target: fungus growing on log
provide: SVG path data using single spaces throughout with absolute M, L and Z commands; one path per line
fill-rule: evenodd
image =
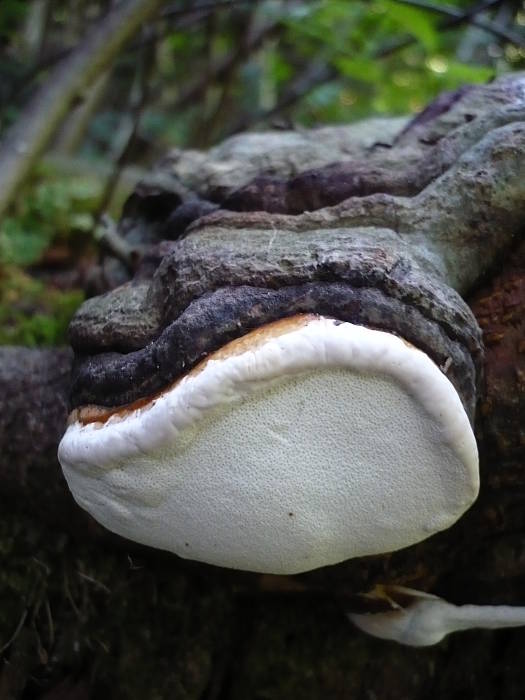
M 70 326 L 70 338 L 77 357 L 73 379 L 71 424 L 60 447 L 60 459 L 74 495 L 97 519 L 121 534 L 189 557 L 225 566 L 280 573 L 303 571 L 352 557 L 397 550 L 451 525 L 475 498 L 478 486 L 476 447 L 472 430 L 483 356 L 480 328 L 462 296 L 468 293 L 522 230 L 525 202 L 522 152 L 525 147 L 523 76 L 464 92 L 444 113 L 406 129 L 383 156 L 375 150 L 372 169 L 365 154 L 343 168 L 374 175 L 372 187 L 349 189 L 337 166 L 301 176 L 301 206 L 283 200 L 284 214 L 264 212 L 264 196 L 245 199 L 246 192 L 238 191 L 237 211 L 217 210 L 198 218 L 173 241 L 157 244 L 148 267 L 126 286 L 85 303 Z M 411 187 L 393 186 L 390 176 L 408 163 Z
M 392 334 L 324 318 L 297 316 L 264 326 L 223 347 L 158 396 L 120 410 L 78 409 L 60 446 L 59 456 L 70 487 L 78 502 L 106 527 L 134 540 L 215 565 L 278 574 L 298 573 L 354 557 L 387 552 L 411 545 L 452 524 L 471 505 L 478 492 L 478 464 L 476 444 L 467 414 L 453 385 L 427 355 Z

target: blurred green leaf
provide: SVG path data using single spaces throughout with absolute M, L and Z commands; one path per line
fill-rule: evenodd
M 88 232 L 92 229 L 94 224 L 94 220 L 93 216 L 89 213 L 84 212 L 82 213 L 75 213 L 71 215 L 70 220 L 71 227 L 79 231 L 83 231 Z
M 447 72 L 449 79 L 453 79 L 455 83 L 462 82 L 480 83 L 485 82 L 494 77 L 494 69 L 490 67 L 463 63 L 453 60 L 449 60 L 448 65 Z
M 25 230 L 23 222 L 13 218 L 6 218 L 3 222 L 0 231 L 0 263 L 7 264 L 13 264 L 21 266 L 26 266 L 35 263 L 41 256 L 49 244 L 50 236 L 46 233 L 39 231 L 33 231 Z
M 340 57 L 333 61 L 342 74 L 348 77 L 365 82 L 375 82 L 381 79 L 383 75 L 383 69 L 381 61 L 363 58 L 352 58 Z
M 72 316 L 85 297 L 81 291 L 75 290 L 65 292 L 46 286 L 41 282 L 31 278 L 16 267 L 4 267 L 0 279 L 0 298 L 4 301 L 0 306 L 0 345 L 8 344 L 32 346 L 46 346 L 67 343 L 67 329 Z
M 438 33 L 435 27 L 435 16 L 427 11 L 399 3 L 394 0 L 382 0 L 390 19 L 397 25 L 396 30 L 412 35 L 420 41 L 427 51 L 433 51 L 437 49 L 439 38 Z

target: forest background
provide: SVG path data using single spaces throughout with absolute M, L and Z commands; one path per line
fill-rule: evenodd
M 89 270 L 105 245 L 112 247 L 107 232 L 136 181 L 172 149 L 205 148 L 245 130 L 296 128 L 355 121 L 372 115 L 415 114 L 439 93 L 525 67 L 525 3 L 514 0 L 428 2 L 424 0 L 318 1 L 294 0 L 158 2 L 122 2 L 120 6 L 137 5 L 148 21 L 132 27 L 102 52 L 95 36 L 103 30 L 106 14 L 120 4 L 108 1 L 60 0 L 2 0 L 0 7 L 0 259 L 0 343 L 44 346 L 65 343 L 68 320 L 90 289 Z

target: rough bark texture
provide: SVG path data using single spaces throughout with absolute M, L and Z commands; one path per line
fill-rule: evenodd
M 54 453 L 65 418 L 71 356 L 68 351 L 3 350 L 0 359 L 0 481 L 3 518 L 0 527 L 0 645 L 5 662 L 0 675 L 0 698 L 160 698 L 205 699 L 372 698 L 522 698 L 525 685 L 525 630 L 458 633 L 436 647 L 417 651 L 366 637 L 352 628 L 343 613 L 356 605 L 356 594 L 378 583 L 397 583 L 437 593 L 453 602 L 525 604 L 525 510 L 524 505 L 525 249 L 523 241 L 523 81 L 517 77 L 486 88 L 473 88 L 431 109 L 392 140 L 393 149 L 412 149 L 415 159 L 461 132 L 468 113 L 470 129 L 491 114 L 507 114 L 461 147 L 441 175 L 409 197 L 393 195 L 387 190 L 308 213 L 286 214 L 216 212 L 194 224 L 185 238 L 159 243 L 168 220 L 182 203 L 206 199 L 221 186 L 223 198 L 252 178 L 273 158 L 271 148 L 260 149 L 256 136 L 235 139 L 236 175 L 224 165 L 230 144 L 213 150 L 181 183 L 169 175 L 165 189 L 142 188 L 130 204 L 120 230 L 148 251 L 135 281 L 84 306 L 71 330 L 75 346 L 94 354 L 85 363 L 96 365 L 100 354 L 106 387 L 110 362 L 133 361 L 166 334 L 179 334 L 177 352 L 206 353 L 212 343 L 264 317 L 264 305 L 302 303 L 336 288 L 353 314 L 403 306 L 394 316 L 408 330 L 432 318 L 434 352 L 438 342 L 461 345 L 473 362 L 481 361 L 475 324 L 456 291 L 467 297 L 485 339 L 484 379 L 479 391 L 476 431 L 480 446 L 482 490 L 476 505 L 452 528 L 416 546 L 386 556 L 355 560 L 294 577 L 263 576 L 211 568 L 133 545 L 103 531 L 75 507 L 62 482 Z M 273 174 L 285 178 L 309 167 L 328 164 L 314 159 L 318 134 L 314 135 L 311 155 L 292 168 L 294 147 L 274 151 L 288 154 L 273 163 Z M 357 126 L 351 159 L 367 153 L 377 135 L 360 140 Z M 201 320 L 208 312 L 217 321 L 220 301 L 226 314 L 217 328 Z M 172 198 L 162 210 L 151 204 L 167 190 Z M 304 145 L 309 135 L 276 135 L 274 140 L 298 138 Z M 397 260 L 410 259 L 411 269 L 402 266 Z M 252 311 L 251 294 L 260 308 Z
M 52 502 L 59 479 L 46 477 L 50 462 L 55 464 L 56 446 L 61 436 L 68 411 L 67 395 L 69 390 L 72 354 L 70 350 L 44 350 L 36 352 L 26 348 L 8 348 L 0 348 L 0 389 L 2 397 L 2 410 L 0 414 L 0 430 L 2 450 L 1 476 L 2 488 L 2 497 L 10 498 L 22 492 L 30 508 L 35 507 L 38 501 Z
M 289 285 L 277 290 L 250 286 L 224 287 L 191 303 L 166 329 L 156 340 L 137 352 L 125 354 L 102 354 L 83 360 L 75 373 L 72 388 L 72 406 L 92 404 L 112 407 L 130 403 L 159 392 L 213 351 L 246 332 L 259 326 L 287 316 L 304 313 L 314 313 L 395 333 L 425 351 L 441 366 L 448 365 L 447 374 L 460 394 L 469 413 L 473 415 L 476 390 L 476 366 L 480 362 L 481 349 L 474 318 L 469 318 L 463 307 L 454 307 L 453 298 L 447 308 L 440 307 L 448 317 L 442 327 L 427 311 L 432 308 L 432 297 L 416 297 L 430 301 L 421 308 L 384 293 L 380 287 L 359 287 L 339 282 L 321 282 Z M 447 320 L 460 318 L 465 326 L 453 324 L 446 326 Z

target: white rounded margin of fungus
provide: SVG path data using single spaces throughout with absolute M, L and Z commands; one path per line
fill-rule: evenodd
M 219 350 L 164 392 L 134 410 L 122 409 L 95 423 L 73 418 L 59 447 L 59 459 L 75 500 L 107 528 L 136 541 L 219 566 L 279 574 L 298 573 L 355 557 L 392 551 L 414 544 L 453 524 L 475 500 L 479 486 L 477 447 L 470 423 L 454 387 L 427 355 L 393 334 L 321 317 L 299 316 L 264 326 Z
M 384 586 L 384 590 L 391 596 L 391 601 L 395 603 L 396 593 L 401 593 L 404 600 L 412 599 L 408 605 L 395 607 L 395 609 L 378 613 L 351 613 L 347 616 L 358 628 L 372 636 L 410 646 L 430 646 L 440 642 L 450 633 L 478 628 L 487 629 L 496 629 L 521 626 L 525 625 L 525 607 L 500 605 L 454 605 L 439 597 L 412 589 L 395 586 Z

